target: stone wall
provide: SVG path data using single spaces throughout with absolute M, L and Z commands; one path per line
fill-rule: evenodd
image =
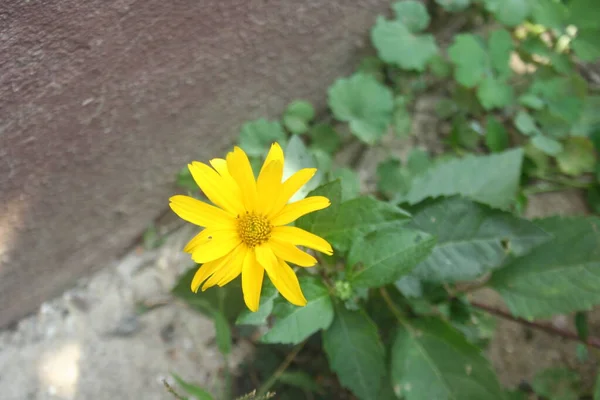
M 0 4 L 0 327 L 34 310 L 41 303 L 73 284 L 78 278 L 110 263 L 113 257 L 121 253 L 167 205 L 169 196 L 174 193 L 174 173 L 192 159 L 205 159 L 220 153 L 230 145 L 243 121 L 253 118 L 277 115 L 291 98 L 306 98 L 321 107 L 325 105 L 324 88 L 336 77 L 352 71 L 362 47 L 369 43 L 367 33 L 377 14 L 389 7 L 386 0 L 170 0 L 3 0 Z

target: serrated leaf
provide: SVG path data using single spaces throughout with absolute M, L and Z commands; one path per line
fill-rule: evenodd
M 348 122 L 351 132 L 364 142 L 370 144 L 376 143 L 385 132 L 391 121 L 394 104 L 392 92 L 370 75 L 356 74 L 351 77 L 338 79 L 328 90 L 328 99 L 329 105 L 335 117 L 339 120 Z
M 456 34 L 453 44 L 448 48 L 448 54 L 452 63 L 456 66 L 455 73 L 455 79 L 462 85 L 468 88 L 475 87 L 484 77 L 489 67 L 489 60 L 485 49 L 482 44 L 480 39 L 474 35 L 470 34 Z
M 211 394 L 197 385 L 190 383 L 184 380 L 176 374 L 172 373 L 172 377 L 174 378 L 178 385 L 182 387 L 187 393 L 193 396 L 198 400 L 214 400 Z
M 348 278 L 353 287 L 379 287 L 392 283 L 408 273 L 429 255 L 436 242 L 435 237 L 423 232 L 403 227 L 394 227 L 373 232 L 357 240 L 352 247 L 348 255 L 348 265 L 354 267 Z
M 460 195 L 497 208 L 507 208 L 514 202 L 519 184 L 523 154 L 523 149 L 517 148 L 505 152 L 484 156 L 477 156 L 469 155 L 463 158 L 439 162 L 423 173 L 414 178 L 409 193 L 401 199 L 413 205 L 429 197 Z
M 341 180 L 342 188 L 342 201 L 347 201 L 351 199 L 355 198 L 359 195 L 360 191 L 360 180 L 358 174 L 353 170 L 349 168 L 336 168 L 331 174 L 332 178 L 335 179 L 339 178 Z
M 361 311 L 350 311 L 340 307 L 336 311 L 335 319 L 330 327 L 323 334 L 323 345 L 331 368 L 337 375 L 342 385 L 351 390 L 360 400 L 376 400 L 382 379 L 385 374 L 384 349 L 377 332 L 377 328 L 367 315 Z
M 564 27 L 566 18 L 568 14 L 568 11 L 566 6 L 560 2 L 552 0 L 529 0 L 531 7 L 531 13 L 533 21 L 543 26 L 561 31 Z
M 416 175 L 421 173 L 427 170 L 432 164 L 427 151 L 420 148 L 414 148 L 410 150 L 407 159 L 407 169 L 412 175 Z
M 429 60 L 433 58 L 438 52 L 438 48 L 436 44 L 434 36 L 430 34 L 413 34 L 408 27 L 401 22 L 397 21 L 388 21 L 382 17 L 378 17 L 375 25 L 371 31 L 371 39 L 378 52 L 379 57 L 387 63 L 396 65 L 403 69 L 410 70 L 423 71 Z
M 258 311 L 255 312 L 245 309 L 240 313 L 235 322 L 236 325 L 262 325 L 266 324 L 267 320 L 273 309 L 273 302 L 278 297 L 278 293 L 276 289 L 273 285 L 270 280 L 264 279 L 261 291 L 260 304 Z
M 377 200 L 371 197 L 359 197 L 340 204 L 341 192 L 341 184 L 338 180 L 318 188 L 309 194 L 313 196 L 318 195 L 328 197 L 333 205 L 327 208 L 302 217 L 296 221 L 296 226 L 320 236 L 326 239 L 336 248 L 341 251 L 345 251 L 349 249 L 352 242 L 356 237 L 362 236 L 372 231 L 396 224 L 400 220 L 405 220 L 409 218 L 409 214 L 397 207 Z
M 531 10 L 530 9 L 528 0 L 484 0 L 485 7 L 490 13 L 494 14 L 495 18 L 502 24 L 512 27 L 521 24 L 529 15 Z
M 491 76 L 488 76 L 481 82 L 477 90 L 477 96 L 485 110 L 491 110 L 495 108 L 502 108 L 510 105 L 513 101 L 514 94 L 511 86 L 505 82 Z
M 558 141 L 541 134 L 537 134 L 531 139 L 531 143 L 537 148 L 543 152 L 548 155 L 555 156 L 559 155 L 563 150 L 563 145 Z
M 511 35 L 506 29 L 498 29 L 491 32 L 488 42 L 491 63 L 497 72 L 501 77 L 506 78 L 510 75 L 512 71 L 509 62 L 511 53 L 514 49 L 514 46 Z
M 507 149 L 509 145 L 509 137 L 507 132 L 503 125 L 493 116 L 488 116 L 486 120 L 486 131 L 485 142 L 487 147 L 493 152 L 501 152 Z
M 399 1 L 391 5 L 397 20 L 401 22 L 412 32 L 416 33 L 422 31 L 429 25 L 430 17 L 424 4 L 418 1 L 410 0 L 406 0 L 402 1 Z
M 334 316 L 333 304 L 327 288 L 314 277 L 300 277 L 300 284 L 304 294 L 308 302 L 305 307 L 298 307 L 282 299 L 276 302 L 273 312 L 276 318 L 276 321 L 270 330 L 260 339 L 264 343 L 275 343 L 296 344 L 301 342 L 319 330 L 326 329 L 330 326 L 333 320 Z
M 239 141 L 240 147 L 251 157 L 258 157 L 266 155 L 270 147 L 273 142 L 278 142 L 283 146 L 287 137 L 280 123 L 276 121 L 269 121 L 263 118 L 246 123 L 242 126 Z
M 552 238 L 547 233 L 530 222 L 516 217 L 509 213 L 493 209 L 460 197 L 454 197 L 427 203 L 416 208 L 413 212 L 413 219 L 409 226 L 437 237 L 437 243 L 430 256 L 417 266 L 412 274 L 422 280 L 442 283 L 476 279 L 485 273 L 500 266 L 509 254 L 521 255 Z
M 392 379 L 397 395 L 407 400 L 446 400 L 469 399 L 503 400 L 502 390 L 492 369 L 478 347 L 470 343 L 459 333 L 445 322 L 439 319 L 423 318 L 400 325 L 392 350 Z
M 340 137 L 335 129 L 329 124 L 319 123 L 312 127 L 313 128 L 309 131 L 309 135 L 311 138 L 311 147 L 320 149 L 328 153 L 332 154 L 336 152 L 339 148 L 342 142 Z
M 471 1 L 472 0 L 436 0 L 436 3 L 446 10 L 446 11 L 453 12 L 461 11 L 465 9 L 470 5 Z
M 514 259 L 500 269 L 495 271 L 490 282 L 491 287 L 499 292 L 514 315 L 529 318 L 542 318 L 554 315 L 586 310 L 600 303 L 600 241 L 600 219 L 593 217 L 553 217 L 534 221 L 538 226 L 555 237 L 525 255 Z
M 582 137 L 572 137 L 567 139 L 564 145 L 564 149 L 556 158 L 559 168 L 565 174 L 573 176 L 578 176 L 585 173 L 593 173 L 597 162 L 596 157 L 596 152 L 593 143 L 588 138 Z
M 285 180 L 301 169 L 308 168 L 316 168 L 316 161 L 313 155 L 310 151 L 304 144 L 302 140 L 299 136 L 293 135 L 285 148 L 285 156 L 283 172 L 283 180 Z M 317 187 L 322 182 L 324 175 L 323 171 L 318 171 L 306 185 L 301 188 L 291 197 L 289 201 L 292 202 L 300 200 L 306 197 L 309 192 Z
M 535 393 L 550 400 L 579 400 L 580 377 L 576 372 L 562 367 L 548 368 L 537 373 L 532 382 L 532 386 Z

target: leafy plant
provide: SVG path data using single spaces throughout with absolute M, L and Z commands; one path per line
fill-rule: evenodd
M 503 388 L 484 352 L 498 316 L 578 343 L 577 356 L 581 361 L 595 355 L 587 349 L 600 348 L 600 340 L 588 326 L 587 313 L 600 303 L 600 219 L 595 216 L 552 216 L 531 220 L 522 217 L 529 198 L 537 193 L 576 188 L 586 191 L 591 210 L 600 214 L 600 148 L 599 85 L 586 62 L 600 59 L 600 9 L 594 0 L 437 0 L 428 4 L 409 0 L 392 3 L 393 18 L 378 17 L 369 35 L 377 56 L 366 57 L 352 76 L 338 78 L 327 91 L 329 113 L 317 114 L 307 101 L 294 101 L 285 109 L 281 121 L 256 120 L 243 125 L 239 143 L 256 163 L 261 162 L 272 141 L 283 143 L 286 155 L 285 175 L 302 168 L 319 168 L 319 173 L 295 199 L 311 195 L 328 197 L 332 206 L 296 220 L 296 226 L 325 238 L 334 248 L 334 256 L 319 256 L 317 267 L 297 269 L 308 304 L 300 308 L 285 302 L 270 283 L 263 284 L 258 313 L 241 310 L 240 287 L 215 288 L 195 295 L 189 291 L 192 273 L 184 274 L 173 293 L 214 319 L 221 353 L 228 354 L 233 340 L 244 335 L 255 341 L 258 356 L 244 371 L 261 377 L 257 397 L 277 390 L 277 398 L 442 400 L 447 399 L 525 399 L 523 389 L 547 399 L 600 398 L 600 377 L 594 389 L 583 388 L 578 374 L 562 366 L 540 371 L 527 386 Z M 413 132 L 422 98 L 436 97 L 437 133 L 442 149 L 414 148 L 408 152 L 396 152 L 392 144 L 420 141 L 426 132 Z M 501 295 L 507 309 L 476 301 L 470 293 L 483 287 Z M 574 314 L 575 332 L 539 321 L 560 314 Z M 457 14 L 463 23 L 457 31 L 440 33 Z M 191 179 L 180 174 L 179 183 L 188 185 Z M 358 168 L 365 158 L 374 168 Z M 359 149 L 349 158 L 347 149 Z

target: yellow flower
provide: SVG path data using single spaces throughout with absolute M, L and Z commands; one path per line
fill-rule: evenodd
M 205 228 L 186 245 L 184 251 L 190 253 L 193 260 L 201 265 L 192 280 L 191 288 L 195 293 L 203 282 L 202 291 L 215 285 L 223 286 L 242 274 L 242 287 L 245 303 L 251 311 L 258 311 L 262 284 L 265 271 L 281 295 L 293 304 L 300 306 L 307 304 L 294 271 L 287 262 L 304 267 L 314 266 L 318 260 L 295 246 L 304 246 L 331 255 L 333 251 L 329 243 L 320 237 L 296 227 L 286 226 L 303 215 L 328 207 L 331 202 L 324 196 L 313 196 L 287 204 L 291 197 L 314 176 L 316 168 L 301 169 L 282 183 L 284 156 L 280 145 L 273 143 L 256 181 L 247 156 L 243 150 L 237 147 L 224 158 L 210 160 L 211 167 L 203 163 L 193 162 L 188 167 L 195 181 L 214 206 L 188 196 L 178 195 L 170 198 L 170 207 L 182 219 Z

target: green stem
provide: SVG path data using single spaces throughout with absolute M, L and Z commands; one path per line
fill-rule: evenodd
M 399 322 L 403 322 L 405 318 L 404 313 L 397 307 L 384 287 L 380 287 L 380 293 L 382 297 L 386 303 L 391 312 L 395 315 Z
M 308 340 L 304 340 L 304 341 L 295 346 L 293 350 L 290 352 L 282 363 L 277 369 L 269 378 L 259 389 L 256 397 L 259 398 L 266 395 L 271 388 L 285 371 L 305 345 Z

